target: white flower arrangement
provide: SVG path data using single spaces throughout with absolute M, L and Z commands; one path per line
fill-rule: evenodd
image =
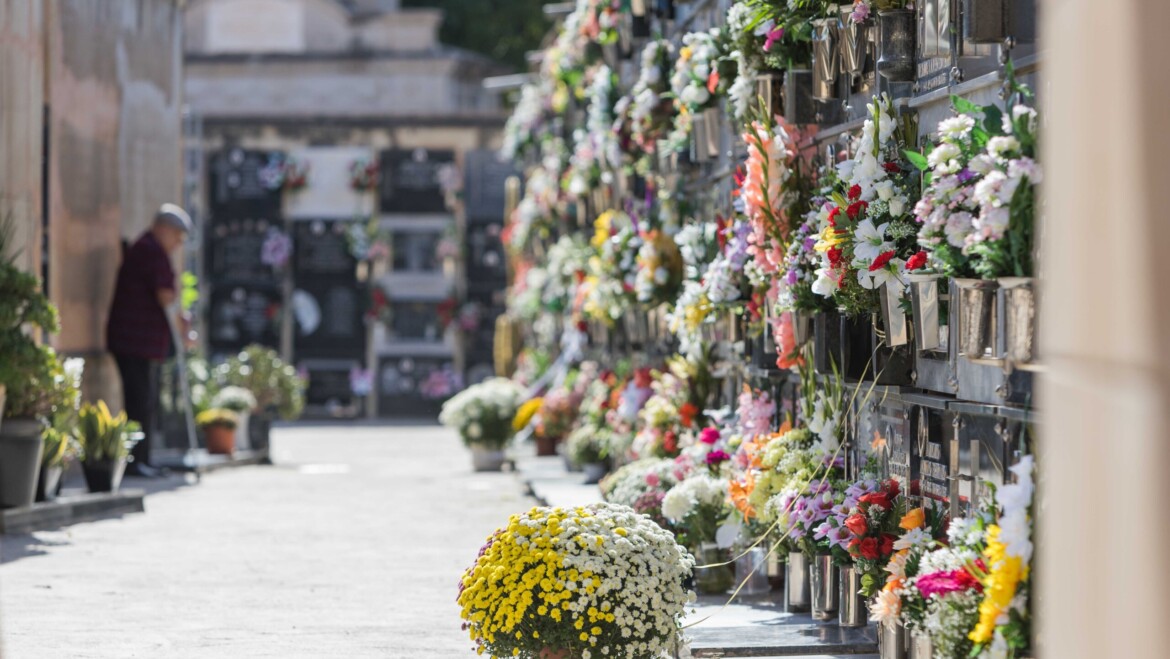
M 441 423 L 458 431 L 467 445 L 482 445 L 493 448 L 501 448 L 512 438 L 512 421 L 523 398 L 523 392 L 518 385 L 506 378 L 493 378 L 472 386 L 457 394 L 443 404 L 439 417 Z

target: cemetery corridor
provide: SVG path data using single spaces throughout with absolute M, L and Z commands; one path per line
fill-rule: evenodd
M 176 475 L 146 500 L 147 513 L 76 525 L 61 530 L 0 537 L 0 625 L 4 659 L 72 657 L 473 657 L 458 617 L 455 579 L 488 535 L 507 516 L 530 505 L 513 473 L 471 474 L 466 451 L 452 431 L 432 425 L 301 425 L 273 429 L 274 466 L 245 467 L 206 474 L 198 487 L 185 486 Z M 142 487 L 147 481 L 128 478 L 124 487 Z

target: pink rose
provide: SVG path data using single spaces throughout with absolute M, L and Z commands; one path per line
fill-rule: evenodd
M 653 473 L 648 473 L 645 477 L 645 481 L 648 486 L 653 487 L 657 487 L 660 483 L 660 479 L 658 475 Z

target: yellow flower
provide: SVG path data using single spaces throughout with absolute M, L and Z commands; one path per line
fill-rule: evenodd
M 1020 581 L 1027 577 L 1027 570 L 1020 557 L 1006 555 L 1006 546 L 999 540 L 1000 528 L 996 525 L 990 525 L 987 532 L 987 546 L 984 551 L 984 557 L 990 569 L 984 580 L 984 598 L 979 608 L 980 619 L 977 625 L 969 634 L 969 638 L 976 643 L 986 643 L 991 640 L 1000 617 L 1008 611 L 1017 592 Z
M 536 397 L 526 402 L 520 406 L 512 422 L 513 429 L 518 432 L 524 429 L 530 423 L 532 418 L 540 408 L 543 403 L 543 397 Z
M 822 232 L 814 247 L 817 252 L 826 252 L 830 249 L 844 242 L 844 233 L 838 232 L 833 226 L 828 226 Z
M 684 46 L 679 51 L 679 58 L 684 62 L 689 61 L 693 54 L 693 49 L 689 46 Z

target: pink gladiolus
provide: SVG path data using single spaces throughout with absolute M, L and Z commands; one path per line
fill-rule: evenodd
M 778 27 L 771 30 L 767 33 L 764 46 L 763 47 L 764 52 L 770 52 L 772 46 L 778 41 L 784 37 L 785 31 L 782 27 Z

